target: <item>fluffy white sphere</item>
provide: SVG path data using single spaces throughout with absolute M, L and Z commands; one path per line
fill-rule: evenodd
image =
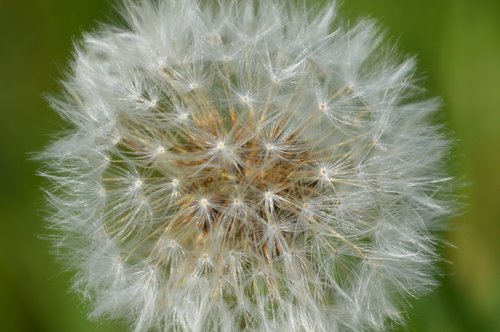
M 381 39 L 373 23 L 365 20 L 348 29 L 335 23 L 336 8 L 332 5 L 312 11 L 277 0 L 236 1 L 148 0 L 124 4 L 125 27 L 108 27 L 86 36 L 77 51 L 62 99 L 53 99 L 53 106 L 73 128 L 43 153 L 48 168 L 42 172 L 53 182 L 47 193 L 53 210 L 50 221 L 59 234 L 55 246 L 65 250 L 68 264 L 77 271 L 75 287 L 93 302 L 92 316 L 128 319 L 134 331 L 342 331 L 385 330 L 389 322 L 400 321 L 400 301 L 406 296 L 418 296 L 434 285 L 432 278 L 435 241 L 432 232 L 449 212 L 445 187 L 449 181 L 442 166 L 448 143 L 430 119 L 437 107 L 435 101 L 418 99 L 419 90 L 413 78 L 413 60 L 396 61 L 389 50 L 379 46 Z

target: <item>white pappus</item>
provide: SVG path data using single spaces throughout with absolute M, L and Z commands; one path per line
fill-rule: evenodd
M 276 0 L 161 0 L 127 1 L 123 5 L 124 27 L 108 26 L 86 36 L 78 46 L 61 97 L 50 99 L 54 108 L 72 127 L 40 155 L 46 166 L 39 172 L 51 181 L 47 189 L 51 227 L 56 230 L 55 245 L 70 268 L 76 270 L 75 288 L 93 303 L 91 316 L 126 320 L 135 331 L 380 331 L 401 320 L 406 296 L 420 296 L 434 286 L 435 230 L 441 229 L 453 206 L 448 192 L 450 181 L 443 166 L 450 142 L 431 119 L 439 105 L 435 100 L 423 100 L 414 76 L 414 60 L 401 60 L 381 45 L 382 37 L 375 24 L 367 19 L 349 28 L 336 22 L 336 5 L 308 9 L 302 4 Z

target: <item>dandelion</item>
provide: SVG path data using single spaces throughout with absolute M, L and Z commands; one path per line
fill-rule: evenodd
M 446 189 L 450 181 L 441 166 L 449 143 L 431 119 L 438 106 L 436 100 L 419 100 L 421 92 L 414 79 L 414 60 L 399 61 L 381 46 L 381 37 L 372 21 L 362 21 L 349 29 L 335 22 L 335 5 L 309 10 L 276 0 L 235 1 L 149 0 L 124 2 L 125 27 L 108 27 L 87 36 L 79 45 L 61 97 L 50 102 L 72 128 L 42 154 L 47 167 L 40 172 L 52 182 L 47 195 L 53 211 L 49 219 L 58 234 L 54 244 L 67 258 L 68 267 L 76 269 L 75 288 L 93 303 L 91 316 L 128 320 L 133 331 L 379 331 L 402 319 L 402 304 L 407 297 L 419 296 L 432 288 L 436 241 L 433 233 L 451 211 Z

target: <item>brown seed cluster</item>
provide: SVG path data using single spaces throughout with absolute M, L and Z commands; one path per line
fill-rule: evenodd
M 215 106 L 204 91 L 194 90 L 184 94 L 178 100 L 159 103 L 156 110 L 159 118 L 166 114 L 172 117 L 174 105 L 183 105 L 184 112 L 178 113 L 178 120 L 173 128 L 158 129 L 164 139 L 158 146 L 148 141 L 149 137 L 158 136 L 158 132 L 148 133 L 149 128 L 136 129 L 130 139 L 124 136 L 118 146 L 122 155 L 132 156 L 136 160 L 147 160 L 139 172 L 149 174 L 149 178 L 157 178 L 170 188 L 169 195 L 152 200 L 159 207 L 152 210 L 158 220 L 155 225 L 156 243 L 155 248 L 159 248 L 167 241 L 173 241 L 184 248 L 199 251 L 208 243 L 216 243 L 230 250 L 249 250 L 269 258 L 279 254 L 297 234 L 304 219 L 304 211 L 309 201 L 318 195 L 318 179 L 322 174 L 317 165 L 318 158 L 314 158 L 306 142 L 301 140 L 300 126 L 289 126 L 295 122 L 281 116 L 279 109 L 255 109 L 247 104 L 242 97 L 241 104 L 231 103 L 225 110 Z M 124 128 L 134 121 L 123 118 Z M 210 241 L 210 237 L 216 237 L 223 241 Z M 153 155 L 152 150 L 156 152 L 155 158 L 145 158 Z M 148 201 L 148 193 L 144 193 L 144 198 Z

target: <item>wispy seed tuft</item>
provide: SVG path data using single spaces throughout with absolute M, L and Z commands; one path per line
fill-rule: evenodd
M 73 128 L 40 155 L 47 165 L 41 173 L 52 182 L 46 191 L 52 211 L 48 221 L 59 234 L 54 246 L 66 250 L 69 267 L 76 269 L 75 288 L 94 304 L 91 316 L 128 320 L 132 331 L 382 331 L 402 319 L 402 303 L 407 296 L 419 296 L 433 287 L 436 239 L 432 233 L 453 210 L 448 190 L 451 180 L 442 169 L 449 143 L 431 119 L 438 107 L 436 100 L 420 100 L 421 90 L 414 80 L 414 60 L 399 60 L 381 46 L 382 37 L 372 21 L 362 21 L 349 29 L 336 22 L 337 8 L 333 5 L 315 11 L 278 0 L 220 1 L 126 0 L 123 9 L 126 27 L 107 27 L 86 36 L 78 47 L 61 98 L 51 100 L 53 107 Z

